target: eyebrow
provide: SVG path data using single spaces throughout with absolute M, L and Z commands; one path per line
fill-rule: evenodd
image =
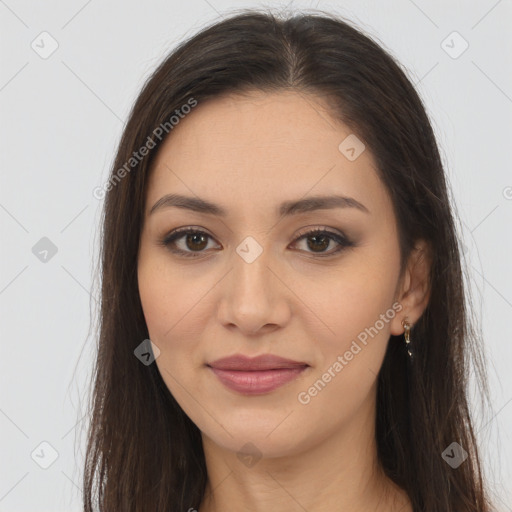
M 322 195 L 296 200 L 291 200 L 283 202 L 277 209 L 277 213 L 281 216 L 287 216 L 319 210 L 325 209 L 344 208 L 354 208 L 369 214 L 368 208 L 354 198 L 338 195 Z M 221 206 L 200 198 L 181 195 L 179 194 L 168 194 L 159 199 L 152 207 L 149 212 L 149 216 L 156 211 L 166 208 L 174 207 L 186 209 L 201 213 L 224 217 L 228 216 L 227 210 Z

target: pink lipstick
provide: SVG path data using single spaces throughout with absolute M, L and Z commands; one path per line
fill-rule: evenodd
M 306 363 L 295 361 L 268 354 L 252 358 L 241 355 L 236 355 L 217 360 L 207 365 L 225 386 L 237 392 L 248 395 L 262 394 L 270 392 L 295 379 L 310 366 Z

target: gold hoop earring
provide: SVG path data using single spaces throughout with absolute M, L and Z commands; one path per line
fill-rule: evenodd
M 404 319 L 403 321 L 402 319 L 402 325 L 404 328 L 404 336 L 407 352 L 410 359 L 412 360 L 413 356 L 411 349 L 410 331 L 412 327 L 412 325 L 406 320 L 408 319 Z

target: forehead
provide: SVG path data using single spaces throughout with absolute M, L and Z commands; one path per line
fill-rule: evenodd
M 332 117 L 329 106 L 318 97 L 303 93 L 288 91 L 269 93 L 255 91 L 241 95 L 229 95 L 199 103 L 190 114 L 180 121 L 174 128 L 161 149 L 161 155 L 172 152 L 174 157 L 185 153 L 188 158 L 199 159 L 212 156 L 221 158 L 222 155 L 239 156 L 245 151 L 250 151 L 253 156 L 259 155 L 265 162 L 270 157 L 288 158 L 294 161 L 306 157 L 308 162 L 320 160 L 322 156 L 337 155 L 339 142 L 352 133 L 349 128 Z
M 352 196 L 366 204 L 386 206 L 386 194 L 376 172 L 375 161 L 369 149 L 364 149 L 355 159 L 346 157 L 344 141 L 355 142 L 358 153 L 362 147 L 349 128 L 331 116 L 328 105 L 316 96 L 298 92 L 285 91 L 269 93 L 254 92 L 244 95 L 230 95 L 200 103 L 175 126 L 161 147 L 153 165 L 148 191 L 149 208 L 164 193 L 192 193 L 202 197 L 215 199 L 224 198 L 223 203 L 242 206 L 251 203 L 257 209 L 259 205 L 302 197 L 308 194 L 337 193 Z

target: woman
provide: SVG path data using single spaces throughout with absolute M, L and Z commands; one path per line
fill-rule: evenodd
M 341 19 L 324 13 L 281 19 L 263 12 L 245 11 L 209 27 L 181 45 L 161 64 L 142 89 L 128 120 L 105 192 L 102 256 L 101 325 L 84 485 L 85 510 L 126 511 L 331 510 L 370 511 L 490 511 L 467 400 L 468 353 L 475 348 L 465 297 L 458 244 L 443 168 L 431 126 L 417 93 L 397 63 L 380 46 Z M 475 365 L 483 377 L 484 367 L 476 356 Z

